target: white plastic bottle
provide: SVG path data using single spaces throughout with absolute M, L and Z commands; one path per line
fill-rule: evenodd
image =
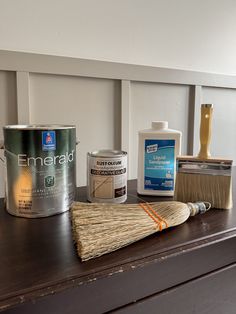
M 181 141 L 182 133 L 176 130 L 168 129 L 168 121 L 153 121 L 151 129 L 139 131 L 139 143 L 138 166 L 138 179 L 137 192 L 143 195 L 174 196 L 174 189 L 176 169 L 176 156 L 180 155 L 181 151 Z

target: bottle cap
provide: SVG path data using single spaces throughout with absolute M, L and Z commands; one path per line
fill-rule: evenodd
M 168 127 L 168 122 L 166 121 L 153 121 L 152 124 L 152 128 L 155 129 L 167 129 Z

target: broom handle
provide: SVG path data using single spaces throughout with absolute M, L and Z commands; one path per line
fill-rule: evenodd
M 211 131 L 212 127 L 212 123 L 213 105 L 211 104 L 202 104 L 201 109 L 201 115 L 200 134 L 200 150 L 198 156 L 198 158 L 204 159 L 208 159 L 211 156 L 210 151 Z

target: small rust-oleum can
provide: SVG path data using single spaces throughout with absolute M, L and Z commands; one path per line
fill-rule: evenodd
M 44 217 L 64 212 L 68 210 L 75 197 L 76 179 L 76 130 L 75 126 L 59 125 L 10 125 L 4 127 L 4 143 L 6 166 L 6 208 L 9 213 L 17 216 L 33 218 Z
M 118 203 L 126 202 L 125 201 L 127 198 L 127 153 L 123 151 L 113 150 L 101 150 L 88 153 L 87 158 L 87 199 L 91 202 Z

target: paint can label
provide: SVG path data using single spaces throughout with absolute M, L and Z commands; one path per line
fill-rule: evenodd
M 88 155 L 88 200 L 94 202 L 112 202 L 119 203 L 125 201 L 127 197 L 127 156 L 113 157 L 104 157 L 92 156 Z

